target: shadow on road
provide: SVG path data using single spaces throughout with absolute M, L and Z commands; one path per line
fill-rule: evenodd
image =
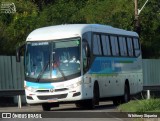
M 55 109 L 54 107 L 50 110 L 53 111 L 79 111 L 77 112 L 82 111 L 90 111 L 89 109 L 74 107 L 67 107 L 63 106 L 63 109 L 61 108 L 56 109 L 58 108 Z M 95 109 L 92 110 L 94 111 L 105 110 L 114 109 L 112 110 L 117 109 L 115 108 L 117 107 L 112 104 L 105 104 L 97 106 L 96 105 Z

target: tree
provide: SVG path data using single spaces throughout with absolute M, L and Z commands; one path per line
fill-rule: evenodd
M 40 15 L 41 26 L 42 25 L 46 26 L 51 25 L 63 24 L 76 23 L 82 23 L 83 21 L 80 17 L 79 12 L 82 6 L 83 8 L 84 4 L 82 4 L 82 1 L 76 2 L 75 2 L 71 0 L 65 1 L 67 0 L 60 0 L 58 1 L 53 4 L 49 5 L 44 9 Z
M 16 13 L 12 14 L 8 14 L 0 13 L 0 54 L 14 54 L 16 48 L 18 44 L 25 41 L 29 33 L 35 29 L 40 27 L 60 24 L 81 23 L 95 23 L 109 25 L 123 29 L 130 30 L 134 30 L 134 1 L 132 0 L 83 0 L 79 1 L 75 0 L 28 0 L 22 1 L 24 0 L 10 0 L 10 2 L 14 2 L 16 6 Z M 160 4 L 159 0 L 150 0 L 145 7 L 145 8 L 141 13 L 139 17 L 140 21 L 141 30 L 140 39 L 142 45 L 143 57 L 146 58 L 160 58 L 160 33 Z M 144 4 L 145 0 L 138 0 L 140 8 Z
M 159 58 L 160 56 L 160 40 L 159 42 L 160 38 L 160 21 L 159 23 L 160 19 L 160 2 L 157 1 L 159 0 L 152 0 L 147 3 L 146 7 L 143 11 L 140 16 L 141 26 L 141 40 L 142 44 L 143 56 L 145 58 Z
M 115 27 L 119 27 L 119 28 L 131 30 L 133 29 L 132 25 L 134 13 L 134 3 L 132 1 L 126 0 L 115 0 L 117 1 L 109 0 L 104 1 L 100 0 L 99 1 L 93 0 L 89 0 L 91 1 L 88 1 L 86 6 L 85 8 L 81 10 L 83 14 L 84 18 L 85 18 L 87 23 L 97 23 L 110 25 Z M 125 3 L 127 2 L 128 4 Z
M 0 31 L 2 36 L 0 38 L 2 48 L 0 48 L 4 54 L 5 51 L 5 54 L 14 54 L 18 43 L 25 41 L 26 37 L 32 30 L 36 28 L 37 20 L 37 7 L 30 2 L 28 1 L 21 2 L 21 0 L 12 0 L 16 7 L 16 13 L 9 14 L 3 13 L 1 13 L 0 21 L 3 26 L 4 23 L 4 27 L 2 28 L 6 28 L 4 30 Z M 29 6 L 31 7 L 28 7 Z

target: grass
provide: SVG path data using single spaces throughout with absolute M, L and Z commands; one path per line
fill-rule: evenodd
M 121 112 L 142 112 L 140 113 L 147 112 L 160 112 L 160 99 L 149 99 L 147 100 L 133 100 L 125 104 L 120 105 L 118 108 Z

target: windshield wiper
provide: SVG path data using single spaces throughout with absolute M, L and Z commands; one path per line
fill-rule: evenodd
M 56 63 L 58 71 L 60 72 L 64 79 L 64 80 L 68 80 L 67 79 L 63 72 L 59 67 L 56 61 L 54 59 L 53 63 Z
M 39 82 L 39 81 L 44 73 L 44 72 L 46 69 L 49 63 L 49 60 L 42 69 L 39 74 L 37 78 L 37 82 Z
M 37 81 L 38 83 L 44 73 L 49 63 L 49 60 L 44 67 L 42 69 L 37 78 Z M 63 72 L 59 67 L 58 65 L 57 67 L 58 71 L 59 71 L 64 79 L 64 80 L 68 80 L 67 79 Z M 57 65 L 57 63 L 54 59 L 53 63 L 56 63 Z

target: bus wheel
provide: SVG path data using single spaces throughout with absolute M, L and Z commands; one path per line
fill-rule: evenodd
M 43 103 L 42 106 L 43 111 L 50 111 L 51 107 L 49 103 Z
M 59 103 L 43 103 L 42 105 L 42 109 L 45 111 L 51 111 L 49 110 L 53 107 L 59 107 Z
M 88 105 L 90 109 L 94 109 L 95 107 L 95 105 L 99 105 L 99 86 L 97 81 L 94 85 L 93 92 L 93 98 L 87 102 L 90 103 Z
M 116 106 L 120 105 L 122 102 L 121 98 L 114 98 L 113 100 L 113 104 Z
M 83 101 L 77 102 L 75 103 L 76 107 L 81 108 L 86 108 L 87 104 L 86 106 L 87 102 L 85 100 Z
M 122 103 L 126 103 L 130 101 L 130 91 L 129 86 L 130 85 L 126 84 L 125 83 L 124 94 L 122 98 Z
M 129 102 L 130 100 L 130 92 L 129 85 L 127 84 L 125 84 L 124 91 L 124 95 L 120 97 L 117 97 L 113 99 L 113 104 L 116 106 L 120 105 L 120 104 Z

